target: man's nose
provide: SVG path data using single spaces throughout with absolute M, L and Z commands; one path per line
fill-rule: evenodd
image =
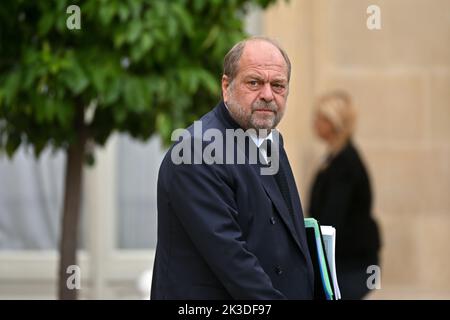
M 265 101 L 268 102 L 272 101 L 274 98 L 273 92 L 271 87 L 270 83 L 265 83 L 262 88 L 260 92 L 260 98 Z

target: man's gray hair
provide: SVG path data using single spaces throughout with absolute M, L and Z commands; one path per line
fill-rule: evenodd
M 287 54 L 284 50 L 275 40 L 265 37 L 259 36 L 255 36 L 243 40 L 234 45 L 230 50 L 224 57 L 224 65 L 223 74 L 227 76 L 231 83 L 236 76 L 238 72 L 238 65 L 242 54 L 244 49 L 247 42 L 252 41 L 256 41 L 258 40 L 267 42 L 275 46 L 279 50 L 283 57 L 287 65 L 288 73 L 288 81 L 290 80 L 291 70 L 291 63 Z

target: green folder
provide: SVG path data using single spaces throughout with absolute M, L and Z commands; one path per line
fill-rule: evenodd
M 313 259 L 313 263 L 315 275 L 315 293 L 314 295 L 315 299 L 335 300 L 336 298 L 333 290 L 331 276 L 327 259 L 324 247 L 320 225 L 316 219 L 312 218 L 306 218 L 304 219 L 308 245 L 311 257 Z

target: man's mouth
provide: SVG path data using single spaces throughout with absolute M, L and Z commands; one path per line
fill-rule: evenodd
M 274 111 L 269 109 L 255 109 L 254 112 L 270 113 L 274 113 Z

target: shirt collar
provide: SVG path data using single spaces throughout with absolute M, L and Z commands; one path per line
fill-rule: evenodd
M 255 131 L 251 130 L 250 132 L 249 130 L 249 135 L 252 140 L 256 145 L 258 148 L 263 144 L 266 139 L 271 140 L 269 141 L 273 142 L 273 136 L 271 131 L 267 136 L 268 137 L 261 137 L 257 136 Z

